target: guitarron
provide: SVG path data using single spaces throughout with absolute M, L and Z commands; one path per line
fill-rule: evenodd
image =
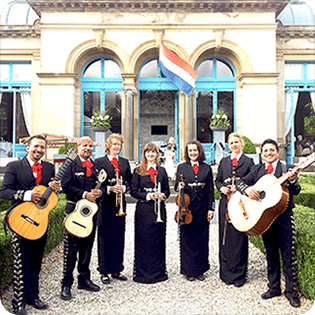
M 40 238 L 46 231 L 48 227 L 49 217 L 49 212 L 58 204 L 58 197 L 51 188 L 39 185 L 32 189 L 35 190 L 39 190 L 42 195 L 40 201 L 36 204 L 31 201 L 24 202 L 12 209 L 7 218 L 7 222 L 11 230 L 23 237 L 30 240 L 35 240 Z M 55 181 L 59 181 L 62 177 L 69 165 L 77 155 L 76 148 L 72 148 L 69 153 L 66 160 L 57 174 L 54 179 Z
M 76 204 L 75 210 L 67 216 L 64 220 L 64 227 L 68 233 L 78 237 L 83 238 L 88 237 L 91 233 L 93 229 L 93 216 L 97 213 L 98 207 L 96 204 L 85 199 L 80 199 Z M 98 175 L 98 181 L 95 189 L 99 189 L 101 185 L 105 180 L 107 176 L 106 170 L 102 169 Z
M 236 229 L 250 236 L 254 236 L 262 234 L 269 228 L 276 218 L 286 210 L 289 200 L 289 194 L 287 188 L 282 184 L 289 178 L 287 172 L 279 178 L 269 174 L 267 174 L 260 178 L 253 187 L 254 187 L 259 191 L 261 196 L 259 200 L 253 200 L 237 191 L 232 196 L 228 204 L 228 211 L 231 222 Z M 299 171 L 304 169 L 310 165 L 315 161 L 315 152 L 304 161 L 292 169 L 295 171 Z

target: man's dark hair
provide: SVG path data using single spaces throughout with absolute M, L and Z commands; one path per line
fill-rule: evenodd
M 277 152 L 279 152 L 279 150 L 278 143 L 274 140 L 269 138 L 269 139 L 264 140 L 261 146 L 261 153 L 263 149 L 263 146 L 266 144 L 273 144 L 276 148 Z
M 43 136 L 39 134 L 38 135 L 34 135 L 29 138 L 27 142 L 27 146 L 29 146 L 32 140 L 35 139 L 40 139 L 45 141 L 46 144 L 46 138 Z

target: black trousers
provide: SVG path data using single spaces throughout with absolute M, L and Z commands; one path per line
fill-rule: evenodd
M 296 249 L 296 239 L 295 241 L 296 234 L 293 213 L 291 209 L 288 209 L 276 219 L 268 230 L 262 235 L 267 255 L 268 286 L 273 290 L 280 290 L 280 279 L 281 275 L 280 262 L 280 252 L 281 252 L 283 268 L 286 283 L 285 290 L 285 294 L 288 296 L 296 296 L 298 293 L 297 272 Z
M 96 219 L 94 215 L 93 222 L 93 229 L 91 233 L 88 237 L 84 238 L 80 238 L 72 235 L 65 231 L 64 232 L 64 258 L 62 286 L 67 286 L 71 287 L 74 281 L 73 272 L 77 261 L 78 263 L 78 284 L 79 284 L 90 278 L 90 271 L 89 267 L 91 259 L 92 250 L 95 237 L 96 225 Z M 75 207 L 75 205 L 71 205 L 67 204 L 66 213 L 71 213 L 69 211 L 69 207 Z

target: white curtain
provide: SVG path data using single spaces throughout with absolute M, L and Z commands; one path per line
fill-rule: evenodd
M 2 94 L 4 93 L 0 92 L 0 105 L 2 100 Z
M 298 92 L 293 92 L 293 96 L 294 100 L 293 101 L 294 105 L 293 109 L 293 113 L 291 115 L 291 90 L 287 90 L 285 93 L 285 135 L 287 136 L 291 129 L 291 116 L 295 114 L 296 108 L 297 106 Z
M 313 107 L 315 113 L 315 90 L 314 92 L 310 92 L 311 100 Z
M 20 95 L 21 95 L 22 107 L 25 121 L 27 132 L 28 130 L 29 135 L 31 135 L 31 93 L 27 92 L 21 92 Z

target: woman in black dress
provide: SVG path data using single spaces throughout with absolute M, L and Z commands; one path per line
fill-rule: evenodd
M 178 166 L 175 187 L 176 192 L 181 184 L 185 192 L 190 198 L 189 210 L 191 211 L 193 218 L 190 224 L 180 226 L 180 273 L 186 276 L 187 280 L 192 281 L 196 279 L 201 281 L 205 279 L 204 273 L 210 268 L 208 257 L 209 255 L 209 221 L 213 218 L 214 204 L 214 193 L 213 176 L 211 168 L 208 164 L 204 163 L 205 157 L 204 149 L 199 141 L 191 141 L 186 144 L 185 151 L 185 162 Z M 184 182 L 180 182 L 180 175 L 183 175 Z
M 131 196 L 137 199 L 135 218 L 135 250 L 134 271 L 133 280 L 137 282 L 146 283 L 153 283 L 167 280 L 168 276 L 166 271 L 165 256 L 166 228 L 166 212 L 164 200 L 168 198 L 170 194 L 168 179 L 165 169 L 158 164 L 159 151 L 157 146 L 151 142 L 145 145 L 142 155 L 140 166 L 134 171 L 131 183 Z M 160 213 L 158 213 L 158 204 L 157 206 L 158 194 L 157 189 L 160 184 Z M 163 222 L 157 222 L 158 215 Z
M 236 190 L 233 184 L 238 179 L 243 177 L 250 172 L 250 170 L 254 164 L 253 160 L 242 153 L 242 141 L 240 135 L 233 133 L 228 136 L 228 144 L 233 154 L 222 159 L 219 164 L 218 173 L 215 183 L 220 193 L 219 216 L 219 249 L 220 279 L 227 284 L 233 284 L 237 287 L 241 287 L 246 281 L 248 257 L 248 236 L 242 232 L 235 229 L 228 219 L 227 208 L 227 203 L 229 194 Z

